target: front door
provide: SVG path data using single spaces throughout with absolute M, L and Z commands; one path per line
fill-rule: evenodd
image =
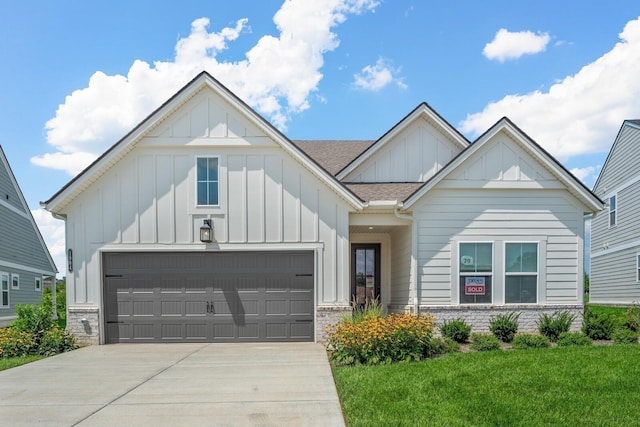
M 353 306 L 362 308 L 366 304 L 380 298 L 380 244 L 351 244 L 352 258 L 351 297 Z

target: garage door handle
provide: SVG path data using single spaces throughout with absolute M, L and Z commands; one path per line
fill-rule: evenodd
M 307 273 L 309 274 L 296 274 L 296 277 L 311 277 L 314 275 L 311 273 Z
M 105 277 L 108 278 L 122 278 L 123 276 L 124 275 L 110 274 L 106 274 Z

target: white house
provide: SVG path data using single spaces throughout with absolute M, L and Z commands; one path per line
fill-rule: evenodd
M 439 319 L 463 316 L 479 331 L 487 328 L 488 317 L 499 312 L 519 311 L 523 329 L 531 328 L 539 313 L 566 310 L 582 314 L 583 215 L 601 210 L 602 202 L 508 119 L 503 118 L 472 144 L 426 104 L 421 104 L 376 141 L 291 141 L 207 73 L 200 74 L 52 197 L 42 205 L 57 216 L 65 217 L 69 270 L 67 276 L 68 326 L 80 339 L 92 343 L 171 341 L 321 341 L 325 326 L 349 311 L 351 302 L 362 303 L 366 298 L 378 297 L 387 311 L 431 312 Z
M 625 120 L 620 129 L 604 164 L 594 187 L 594 191 L 606 204 L 606 209 L 593 217 L 591 223 L 591 252 L 590 301 L 599 304 L 627 305 L 640 302 L 640 208 L 640 173 L 638 167 L 640 163 L 640 120 Z

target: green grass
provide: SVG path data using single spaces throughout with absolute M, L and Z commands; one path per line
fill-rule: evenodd
M 31 355 L 27 356 L 8 358 L 0 358 L 0 371 L 12 368 L 29 363 L 45 358 L 47 356 L 37 355 Z
M 638 425 L 637 409 L 640 405 L 640 346 L 618 346 L 575 347 L 452 354 L 424 362 L 376 366 L 334 367 L 334 375 L 344 414 L 349 426 L 483 426 L 592 425 L 605 426 Z
M 606 306 L 588 305 L 592 312 L 598 315 L 603 314 L 607 314 L 612 315 L 619 318 L 625 315 L 627 311 L 627 307 L 612 307 Z

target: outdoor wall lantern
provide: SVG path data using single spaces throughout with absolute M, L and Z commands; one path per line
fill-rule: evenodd
M 200 228 L 200 241 L 204 243 L 208 243 L 212 242 L 212 226 L 211 219 L 204 219 L 204 223 L 203 224 Z

